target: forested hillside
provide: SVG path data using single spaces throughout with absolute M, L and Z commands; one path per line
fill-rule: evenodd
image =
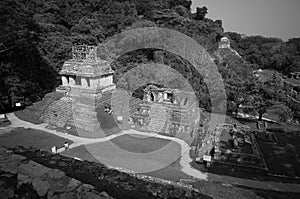
M 246 60 L 251 63 L 256 65 L 256 68 L 268 69 L 272 69 L 276 70 L 285 74 L 289 74 L 291 72 L 300 72 L 300 38 L 293 38 L 284 43 L 281 39 L 275 38 L 267 38 L 260 36 L 243 36 L 237 33 L 229 32 L 224 34 L 228 35 L 231 39 L 233 48 Z
M 278 86 L 275 81 L 268 87 L 256 84 L 252 77 L 252 70 L 258 68 L 266 68 L 273 69 L 286 73 L 299 69 L 300 39 L 292 39 L 287 42 L 283 42 L 279 39 L 274 38 L 252 37 L 244 37 L 237 33 L 224 33 L 221 20 L 214 21 L 205 17 L 208 11 L 207 7 L 197 8 L 196 13 L 191 12 L 191 1 L 185 0 L 43 0 L 2 0 L 0 4 L 0 85 L 0 112 L 8 112 L 15 102 L 22 102 L 28 105 L 41 99 L 45 94 L 54 90 L 60 83 L 58 72 L 61 68 L 64 61 L 70 58 L 71 46 L 77 44 L 97 45 L 119 32 L 128 28 L 151 26 L 165 27 L 177 30 L 195 39 L 213 55 L 217 49 L 220 38 L 226 35 L 230 38 L 233 47 L 245 60 L 227 58 L 216 62 L 224 79 L 228 101 L 228 113 L 233 113 L 240 103 L 249 104 L 255 103 L 264 113 L 267 108 L 278 104 L 288 106 L 288 99 L 282 99 L 280 92 L 274 96 L 269 88 Z M 210 110 L 210 101 L 208 91 L 201 75 L 195 72 L 188 62 L 175 55 L 165 52 L 149 49 L 129 53 L 113 63 L 113 67 L 116 71 L 116 79 L 138 63 L 157 62 L 162 62 L 171 66 L 183 74 L 189 81 L 193 87 L 199 100 L 201 107 Z M 272 95 L 268 104 L 264 98 Z M 239 96 L 240 92 L 245 95 L 242 101 Z
M 27 105 L 40 99 L 46 93 L 51 91 L 60 83 L 57 72 L 61 69 L 63 62 L 70 57 L 70 52 L 72 44 L 82 44 L 95 45 L 99 43 L 130 26 L 152 26 L 156 25 L 164 27 L 174 28 L 195 37 L 195 39 L 209 47 L 216 43 L 222 33 L 222 29 L 219 24 L 207 19 L 204 20 L 205 12 L 199 15 L 192 16 L 190 12 L 191 1 L 182 0 L 154 0 L 150 1 L 146 0 L 133 0 L 129 1 L 119 0 L 41 0 L 2 0 L 0 6 L 1 19 L 0 26 L 0 75 L 1 79 L 0 96 L 0 108 L 1 112 L 7 111 L 16 102 L 23 102 Z M 202 20 L 193 20 L 198 18 Z

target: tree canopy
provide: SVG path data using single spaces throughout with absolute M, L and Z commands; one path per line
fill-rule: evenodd
M 230 32 L 224 33 L 221 20 L 214 21 L 205 17 L 209 10 L 204 6 L 197 9 L 196 13 L 191 12 L 192 1 L 182 0 L 58 0 L 2 0 L 0 6 L 1 19 L 0 26 L 0 112 L 6 112 L 17 102 L 23 102 L 27 105 L 39 100 L 47 93 L 52 91 L 61 83 L 58 74 L 64 61 L 70 58 L 72 45 L 80 44 L 95 45 L 105 41 L 117 33 L 132 28 L 154 26 L 173 29 L 183 33 L 191 37 L 204 47 L 212 56 L 218 47 L 218 43 L 223 36 L 229 36 L 233 48 L 240 54 L 242 58 L 237 58 L 233 55 L 217 63 L 226 88 L 228 113 L 233 113 L 240 104 L 255 105 L 260 113 L 262 113 L 275 106 L 277 111 L 295 110 L 285 97 L 284 90 L 281 85 L 274 82 L 258 83 L 252 73 L 253 69 L 273 69 L 286 74 L 295 71 L 300 71 L 300 38 L 295 38 L 285 42 L 276 38 L 267 38 L 260 36 L 247 37 L 237 33 Z M 211 107 L 209 93 L 202 76 L 195 71 L 190 63 L 178 56 L 155 49 L 145 49 L 129 53 L 121 57 L 113 63 L 116 79 L 137 65 L 156 62 L 168 65 L 179 72 L 187 79 L 194 89 L 199 101 L 199 105 L 209 111 Z M 293 115 L 297 115 L 297 111 L 293 111 Z

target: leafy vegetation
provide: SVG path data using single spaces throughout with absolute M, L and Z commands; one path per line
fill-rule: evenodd
M 292 72 L 300 71 L 300 38 L 289 39 L 286 43 L 280 39 L 276 38 L 267 38 L 260 36 L 243 36 L 240 34 L 232 32 L 228 32 L 224 34 L 226 34 L 231 38 L 231 42 L 233 47 L 244 59 L 250 63 L 255 64 L 257 69 L 259 68 L 264 69 L 273 69 L 288 75 L 291 71 Z
M 22 102 L 27 105 L 39 100 L 47 93 L 53 90 L 59 83 L 58 72 L 61 68 L 64 61 L 70 57 L 70 52 L 72 44 L 84 44 L 95 45 L 99 43 L 130 26 L 133 27 L 145 24 L 173 28 L 198 37 L 198 41 L 209 43 L 213 43 L 217 42 L 216 31 L 217 28 L 220 35 L 222 31 L 218 26 L 210 27 L 214 24 L 213 20 L 201 21 L 192 20 L 190 11 L 191 1 L 181 0 L 156 1 L 136 0 L 127 1 L 119 0 L 71 0 L 62 1 L 56 0 L 49 1 L 41 0 L 25 0 L 21 1 L 11 0 L 3 0 L 0 6 L 1 11 L 0 34 L 0 75 L 1 79 L 0 98 L 0 112 L 10 111 L 16 102 Z M 170 8 L 169 12 L 174 14 L 169 19 L 165 20 L 158 12 Z M 182 23 L 183 21 L 189 19 L 190 23 Z M 210 39 L 205 37 L 210 34 Z
M 229 55 L 220 60 L 215 60 L 225 84 L 227 99 L 227 112 L 233 115 L 241 104 L 253 106 L 260 116 L 275 106 L 277 114 L 279 110 L 282 120 L 288 119 L 289 114 L 299 118 L 299 111 L 286 99 L 283 87 L 277 82 L 257 83 L 252 73 L 253 69 L 261 68 L 266 69 L 274 69 L 285 74 L 300 69 L 300 38 L 289 39 L 288 43 L 276 38 L 265 38 L 260 36 L 248 37 L 232 32 L 224 33 L 221 20 L 214 21 L 205 17 L 209 10 L 205 7 L 197 8 L 195 13 L 191 12 L 191 1 L 183 0 L 78 0 L 53 0 L 49 1 L 43 0 L 2 0 L 0 7 L 1 17 L 0 30 L 0 112 L 9 112 L 16 102 L 23 102 L 26 106 L 40 100 L 45 94 L 51 91 L 60 84 L 58 73 L 64 61 L 70 58 L 71 45 L 80 44 L 96 45 L 106 40 L 125 29 L 141 27 L 155 26 L 173 29 L 181 32 L 193 38 L 207 50 L 212 56 L 217 49 L 220 38 L 226 35 L 230 38 L 233 47 L 241 56 Z M 157 62 L 169 65 L 183 75 L 192 86 L 199 100 L 199 105 L 210 112 L 211 106 L 209 92 L 202 76 L 196 72 L 187 61 L 173 54 L 155 49 L 146 49 L 132 52 L 121 57 L 113 63 L 113 67 L 116 71 L 115 75 L 116 79 L 138 64 L 142 63 Z
M 53 146 L 60 148 L 64 147 L 64 143 L 67 142 L 72 145 L 72 141 L 67 139 L 62 138 L 55 135 L 53 135 L 43 131 L 32 129 L 18 128 L 16 128 L 6 133 L 0 135 L 0 146 L 3 147 L 15 147 L 20 146 L 31 147 L 35 147 L 50 151 Z

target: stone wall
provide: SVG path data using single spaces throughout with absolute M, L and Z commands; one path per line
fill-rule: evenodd
M 101 164 L 87 161 L 76 160 L 72 158 L 66 157 L 35 149 L 27 149 L 22 147 L 12 149 L 13 153 L 21 155 L 17 157 L 22 157 L 28 160 L 37 162 L 41 165 L 54 169 L 62 170 L 66 175 L 83 183 L 92 185 L 95 189 L 96 193 L 100 193 L 104 191 L 114 198 L 131 199 L 169 198 L 183 198 L 187 199 L 196 198 L 212 198 L 201 193 L 194 189 L 158 183 L 151 181 L 138 178 L 132 174 L 125 173 L 112 169 L 110 169 Z
M 23 156 L 11 153 L 0 147 L 0 198 L 5 199 L 12 198 L 17 199 L 22 198 L 39 199 L 41 198 L 46 199 L 86 199 L 90 198 L 97 199 L 108 199 L 112 198 L 105 192 L 97 192 L 94 187 L 88 184 L 85 184 L 73 178 L 67 176 L 64 172 L 57 169 L 51 169 L 44 166 Z

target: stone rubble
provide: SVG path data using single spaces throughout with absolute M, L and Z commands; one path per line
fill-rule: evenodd
M 0 199 L 7 199 L 11 198 L 18 199 L 20 198 L 37 199 L 41 198 L 46 199 L 112 199 L 109 195 L 103 191 L 102 193 L 97 192 L 93 186 L 81 182 L 73 178 L 68 177 L 64 172 L 57 169 L 48 168 L 34 161 L 30 160 L 23 156 L 14 154 L 10 151 L 0 148 Z

